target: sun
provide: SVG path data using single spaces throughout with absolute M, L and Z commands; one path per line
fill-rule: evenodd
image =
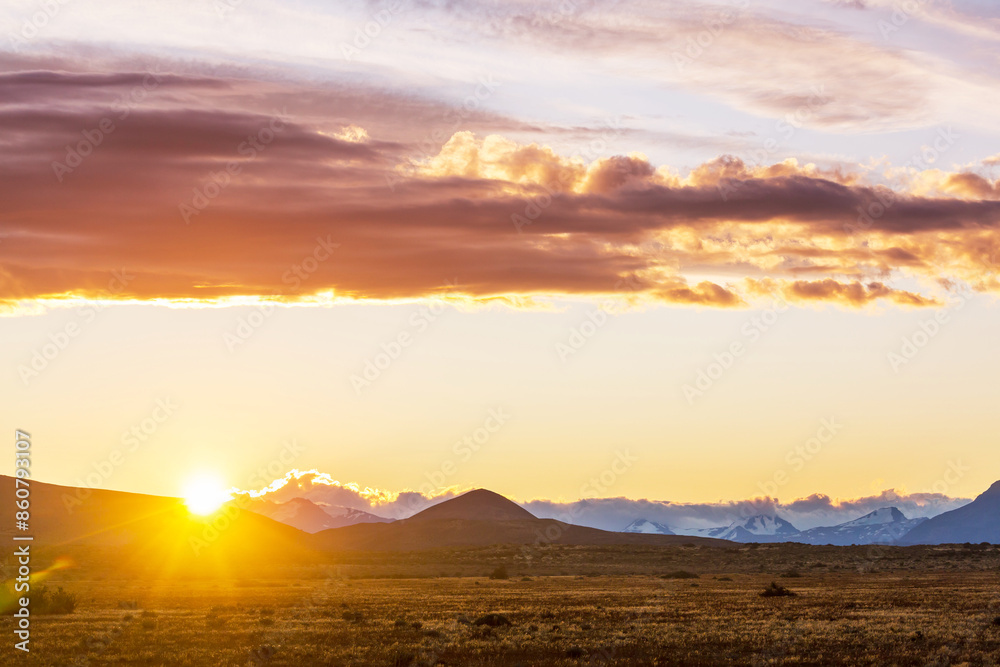
M 190 512 L 200 515 L 208 515 L 216 511 L 226 502 L 231 499 L 231 495 L 217 476 L 211 474 L 203 473 L 192 477 L 185 483 L 183 495 L 185 504 Z

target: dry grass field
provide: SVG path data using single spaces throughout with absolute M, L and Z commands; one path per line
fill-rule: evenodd
M 48 583 L 70 589 L 80 601 L 74 614 L 34 618 L 31 656 L 4 659 L 4 664 L 57 665 L 717 665 L 995 665 L 1000 663 L 1000 552 L 996 547 L 837 548 L 796 545 L 755 545 L 731 548 L 544 547 L 532 550 L 530 562 L 515 548 L 464 549 L 414 554 L 349 554 L 322 565 L 302 565 L 287 571 L 236 572 L 226 580 L 175 576 L 137 580 L 115 566 L 112 554 L 91 550 L 72 554 L 79 566 L 57 572 Z M 764 598 L 759 593 L 774 580 L 796 595 Z M 488 574 L 501 563 L 508 569 L 509 579 L 489 579 Z M 12 638 L 12 618 L 2 619 L 3 636 Z

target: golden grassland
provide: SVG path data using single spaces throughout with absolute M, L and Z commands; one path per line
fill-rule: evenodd
M 3 664 L 60 665 L 481 665 L 599 664 L 604 665 L 997 665 L 1000 656 L 1000 548 L 978 546 L 887 548 L 756 545 L 724 549 L 697 547 L 564 547 L 455 549 L 420 553 L 335 555 L 326 562 L 239 571 L 224 579 L 197 576 L 135 579 L 116 565 L 113 553 L 90 548 L 71 553 L 78 567 L 57 571 L 47 583 L 76 593 L 80 603 L 73 614 L 33 617 L 31 656 L 13 656 L 13 620 L 0 621 L 7 645 L 0 648 Z M 796 596 L 767 598 L 758 595 L 772 580 L 792 590 Z M 475 624 L 487 614 L 500 614 L 510 625 Z M 498 565 L 505 565 L 511 577 L 500 580 L 486 576 Z

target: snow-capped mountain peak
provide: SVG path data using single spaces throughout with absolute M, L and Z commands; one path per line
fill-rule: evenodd
M 731 532 L 740 528 L 754 535 L 769 536 L 787 534 L 792 534 L 798 532 L 796 528 L 789 522 L 776 516 L 762 515 L 755 515 L 735 521 L 728 527 L 727 532 Z
M 665 525 L 642 518 L 640 518 L 629 524 L 622 532 L 629 533 L 657 534 L 668 535 L 676 534 L 670 528 Z
M 857 519 L 841 524 L 837 529 L 850 529 L 863 526 L 868 526 L 881 525 L 906 521 L 909 520 L 901 511 L 894 507 L 888 507 L 879 509 Z
M 698 535 L 741 542 L 777 542 L 786 541 L 788 537 L 798 534 L 798 530 L 789 522 L 775 515 L 767 515 L 761 514 L 741 518 L 728 525 L 714 528 L 696 529 L 687 533 Z

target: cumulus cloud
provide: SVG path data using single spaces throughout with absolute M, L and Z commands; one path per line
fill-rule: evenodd
M 354 483 L 343 483 L 324 473 L 314 470 L 303 471 L 292 470 L 261 489 L 234 489 L 234 496 L 245 496 L 283 503 L 295 498 L 306 498 L 321 506 L 343 507 L 370 512 L 385 518 L 398 519 L 405 518 L 425 508 L 458 495 L 454 489 L 448 489 L 435 493 L 428 493 L 407 490 L 396 492 L 361 486 Z
M 798 304 L 933 306 L 941 303 L 941 281 L 995 291 L 999 285 L 981 258 L 997 256 L 1000 212 L 996 183 L 974 170 L 926 177 L 940 185 L 931 190 L 893 190 L 865 181 L 860 168 L 822 169 L 793 160 L 755 166 L 725 155 L 683 173 L 672 165 L 654 165 L 642 154 L 587 156 L 564 155 L 543 144 L 520 144 L 501 134 L 518 123 L 488 114 L 464 116 L 488 132 L 454 131 L 450 123 L 423 137 L 411 117 L 437 113 L 449 119 L 447 108 L 372 89 L 332 87 L 318 91 L 303 84 L 160 70 L 94 73 L 39 69 L 0 74 L 1 121 L 0 195 L 3 199 L 0 300 L 10 306 L 30 300 L 84 297 L 203 303 L 249 298 L 309 303 L 346 299 L 449 298 L 517 302 L 540 296 L 607 296 L 706 307 L 743 307 L 768 290 Z M 109 295 L 107 287 L 112 270 L 134 276 Z M 901 278 L 926 285 L 926 292 L 894 286 Z M 323 114 L 324 104 L 336 102 L 340 114 Z

